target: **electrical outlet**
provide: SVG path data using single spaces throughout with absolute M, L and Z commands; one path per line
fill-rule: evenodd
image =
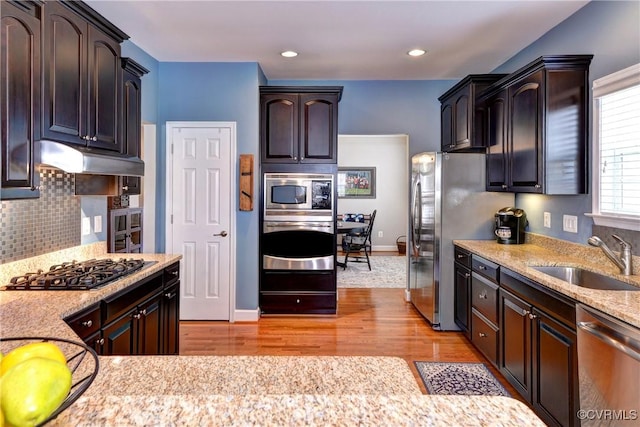
M 378 237 L 381 238 L 383 237 L 383 231 L 378 231 Z
M 94 216 L 94 231 L 95 233 L 99 233 L 102 232 L 102 216 L 98 215 Z
M 578 220 L 577 216 L 567 215 L 563 215 L 563 230 L 568 232 L 577 233 L 577 229 L 578 225 L 577 224 Z
M 549 228 L 551 228 L 551 214 L 548 212 L 544 212 L 543 217 L 543 223 L 544 227 Z
M 91 232 L 91 221 L 90 217 L 83 217 L 82 220 L 82 235 L 89 235 Z

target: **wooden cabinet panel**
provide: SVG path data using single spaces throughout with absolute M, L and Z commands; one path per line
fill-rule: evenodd
M 40 7 L 24 2 L 20 6 L 7 2 L 3 2 L 1 12 L 1 55 L 2 68 L 0 72 L 0 112 L 2 119 L 0 165 L 1 172 L 0 199 L 39 198 L 39 174 L 36 168 L 37 151 L 34 144 L 40 137 L 41 37 L 39 14 Z
M 455 323 L 469 336 L 470 329 L 470 316 L 471 304 L 470 300 L 471 292 L 471 272 L 469 268 L 460 263 L 456 262 L 454 266 L 454 286 L 455 284 L 454 295 L 455 306 L 454 319 Z
M 93 26 L 89 24 L 88 31 L 89 49 L 88 54 L 88 69 L 89 73 L 88 86 L 88 99 L 89 103 L 88 112 L 88 146 L 118 152 L 123 152 L 123 146 L 119 131 L 119 119 L 121 100 L 121 81 L 122 75 L 120 57 L 120 45 Z
M 261 294 L 260 307 L 263 314 L 335 314 L 337 306 L 336 293 L 281 293 L 265 292 Z
M 337 133 L 338 103 L 342 92 L 342 87 L 281 87 L 261 86 L 260 91 L 260 113 L 261 159 L 262 163 L 296 164 L 301 163 L 337 163 Z
M 479 93 L 504 76 L 503 74 L 489 74 L 485 75 L 469 75 L 458 83 L 439 98 L 441 105 L 441 151 L 482 151 L 486 147 L 485 122 L 484 106 L 477 102 Z
M 120 153 L 122 149 L 119 125 L 121 87 L 120 42 L 100 30 L 71 9 L 75 5 L 51 1 L 44 4 L 44 54 L 43 58 L 44 70 L 42 135 L 46 138 L 56 141 L 114 151 Z
M 500 362 L 500 371 L 521 395 L 530 401 L 532 388 L 531 355 L 531 322 L 529 318 L 532 307 L 520 299 L 501 289 L 499 293 L 500 303 L 500 329 L 501 333 L 500 350 L 501 355 Z
M 534 380 L 533 384 L 532 403 L 537 412 L 547 425 L 572 426 L 581 425 L 577 417 L 579 406 L 577 359 L 577 338 L 576 333 L 543 312 L 534 308 L 533 313 L 535 320 L 533 326 L 533 372 Z
M 472 274 L 471 285 L 471 304 L 477 311 L 481 313 L 490 321 L 494 324 L 498 324 L 498 285 L 491 282 L 474 271 Z
M 589 107 L 588 100 L 588 70 L 592 55 L 558 55 L 541 57 L 499 81 L 484 91 L 478 102 L 485 106 L 488 145 L 487 164 L 487 190 L 560 195 L 583 194 L 587 192 L 588 166 L 587 160 Z
M 162 316 L 163 332 L 163 354 L 179 354 L 179 303 L 180 299 L 179 292 L 179 282 L 177 282 L 165 289 L 163 293 L 163 312 Z
M 133 318 L 135 312 L 135 308 L 117 320 L 106 326 L 103 330 L 103 336 L 105 340 L 103 351 L 103 355 L 129 355 L 134 354 L 135 345 L 134 341 L 135 331 L 137 320 Z
M 158 293 L 150 299 L 138 307 L 137 342 L 136 354 L 153 355 L 162 354 L 161 342 L 163 333 L 161 322 L 162 320 L 161 305 L 162 294 Z
M 517 192 L 519 188 L 527 188 L 531 191 L 541 192 L 542 172 L 541 156 L 542 130 L 542 83 L 543 71 L 539 71 L 509 88 L 509 100 L 510 104 L 508 120 L 509 135 L 510 185 L 511 189 Z
M 502 90 L 485 102 L 486 108 L 486 114 L 488 122 L 487 127 L 487 174 L 486 187 L 488 191 L 506 191 L 508 188 L 508 171 L 507 167 L 508 163 L 507 136 L 507 123 L 506 119 L 507 109 L 507 90 Z

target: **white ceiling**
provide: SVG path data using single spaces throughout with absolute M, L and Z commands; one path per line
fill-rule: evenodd
M 196 1 L 154 0 L 84 0 L 92 7 L 130 36 L 130 40 L 157 60 L 163 62 L 258 62 L 268 79 L 323 80 L 405 80 L 458 79 L 470 74 L 490 72 L 586 4 L 589 1 L 569 0 L 428 1 L 381 1 L 367 0 L 345 1 L 326 0 Z M 405 53 L 416 46 L 428 50 L 427 56 L 411 58 Z M 300 55 L 295 58 L 282 58 L 279 53 L 285 50 L 296 50 Z

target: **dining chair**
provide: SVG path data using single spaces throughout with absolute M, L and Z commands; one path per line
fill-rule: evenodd
M 369 270 L 371 270 L 371 266 L 369 256 L 371 252 L 371 235 L 377 210 L 374 210 L 372 214 L 367 228 L 360 232 L 356 231 L 346 234 L 343 239 L 343 243 L 345 252 L 345 257 L 344 262 L 341 266 L 346 269 L 348 261 L 355 262 L 366 262 L 368 266 Z

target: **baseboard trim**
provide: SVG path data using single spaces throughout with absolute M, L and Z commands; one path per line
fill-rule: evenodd
M 372 251 L 376 252 L 377 251 L 396 251 L 398 250 L 396 245 L 376 245 L 372 246 Z
M 259 309 L 250 310 L 246 310 L 236 309 L 234 312 L 234 322 L 256 322 L 260 319 L 260 314 Z

